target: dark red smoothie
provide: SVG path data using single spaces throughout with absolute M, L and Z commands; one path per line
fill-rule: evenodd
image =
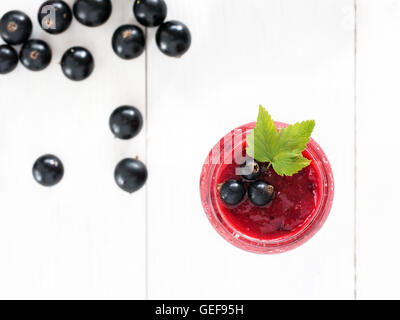
M 217 204 L 226 222 L 230 224 L 232 228 L 250 237 L 265 240 L 275 239 L 295 233 L 314 216 L 321 200 L 321 194 L 322 192 L 320 183 L 321 179 L 318 169 L 312 161 L 311 164 L 298 173 L 290 177 L 284 176 L 280 176 L 271 168 L 267 168 L 266 163 L 261 166 L 261 176 L 259 177 L 275 187 L 275 195 L 273 200 L 265 207 L 258 207 L 251 203 L 246 197 L 238 206 L 230 207 L 223 203 L 219 196 L 218 192 L 214 193 L 217 199 Z M 240 176 L 236 175 L 235 171 L 238 165 L 232 164 L 222 164 L 217 175 L 217 185 L 232 179 L 242 180 Z M 306 151 L 302 153 L 308 159 L 312 160 L 311 155 Z

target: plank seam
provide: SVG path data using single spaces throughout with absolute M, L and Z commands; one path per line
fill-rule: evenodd
M 357 30 L 357 0 L 354 0 L 354 208 L 353 206 L 354 214 L 354 275 L 354 300 L 357 300 L 357 261 L 357 248 L 358 244 L 357 239 L 357 172 L 357 141 L 358 137 L 357 126 L 358 121 L 357 114 Z
M 145 194 L 145 299 L 149 301 L 149 233 L 149 221 L 148 214 L 149 216 L 148 203 L 148 185 L 147 183 Z M 149 130 L 148 129 L 149 125 L 148 106 L 148 29 L 146 26 L 145 31 L 145 37 L 146 41 L 145 50 L 145 119 L 146 123 L 145 130 L 145 154 L 147 165 L 149 164 L 148 153 L 148 134 Z

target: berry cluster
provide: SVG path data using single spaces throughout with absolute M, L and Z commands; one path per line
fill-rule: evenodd
M 120 139 L 127 140 L 137 136 L 140 132 L 143 126 L 143 117 L 140 111 L 136 108 L 132 106 L 121 106 L 114 111 L 111 115 L 109 121 L 110 128 L 115 137 Z M 126 158 L 119 162 L 116 167 L 114 173 L 115 181 L 120 188 L 127 192 L 132 193 L 142 188 L 146 182 L 148 174 L 145 164 L 137 158 Z M 35 161 L 33 168 L 33 178 L 40 184 L 48 187 L 53 186 L 60 182 L 64 174 L 64 167 L 62 162 L 57 156 L 50 154 L 46 154 Z
M 186 25 L 179 21 L 173 20 L 165 22 L 167 14 L 167 7 L 164 0 L 135 0 L 133 9 L 135 17 L 140 24 L 149 28 L 154 27 L 158 27 L 156 35 L 156 42 L 159 49 L 168 56 L 175 57 L 179 57 L 186 53 L 190 47 L 191 43 L 191 34 Z M 138 57 L 145 50 L 145 37 L 141 29 L 134 25 L 123 25 L 114 32 L 112 44 L 114 50 L 117 55 L 124 59 L 132 59 Z
M 240 166 L 243 168 L 249 166 L 251 170 L 250 174 L 245 174 L 241 176 L 242 180 L 231 179 L 217 186 L 221 199 L 226 205 L 233 206 L 237 205 L 242 202 L 247 192 L 249 201 L 256 206 L 264 206 L 270 203 L 274 197 L 275 190 L 273 186 L 264 180 L 260 179 L 262 171 L 262 165 L 253 159 L 249 164 L 246 162 Z
M 34 71 L 41 71 L 49 65 L 52 59 L 52 51 L 50 47 L 45 41 L 38 39 L 30 39 L 33 27 L 31 19 L 23 12 L 14 10 L 3 15 L 0 21 L 0 36 L 7 43 L 0 46 L 0 74 L 7 74 L 15 69 L 19 61 L 28 69 Z M 112 0 L 75 0 L 72 10 L 63 0 L 48 0 L 41 5 L 38 12 L 38 22 L 43 30 L 51 34 L 60 34 L 67 30 L 75 17 L 77 21 L 88 27 L 96 27 L 105 23 L 110 17 L 112 13 Z M 167 15 L 167 7 L 164 0 L 135 0 L 133 11 L 137 21 L 145 27 L 152 27 L 159 26 L 156 35 L 156 41 L 159 48 L 164 54 L 174 57 L 179 57 L 186 53 L 191 44 L 191 35 L 189 29 L 182 23 L 178 21 L 172 21 L 164 22 Z M 124 59 L 132 59 L 138 57 L 145 51 L 146 41 L 144 33 L 140 27 L 130 24 L 126 24 L 119 27 L 114 33 L 112 39 L 112 48 L 117 55 Z M 82 81 L 91 75 L 95 66 L 93 55 L 85 48 L 76 46 L 67 50 L 62 57 L 61 64 L 62 71 L 67 78 L 74 81 Z M 114 111 L 110 117 L 109 123 L 111 131 L 117 138 L 125 140 L 137 136 L 143 127 L 143 117 L 139 110 L 132 106 L 121 106 Z M 122 189 L 131 193 L 140 189 L 145 183 L 147 179 L 147 167 L 137 159 L 127 158 L 117 164 L 114 174 L 117 185 Z M 60 182 L 64 174 L 64 167 L 61 160 L 54 155 L 48 154 L 41 157 L 33 164 L 33 175 L 36 181 L 44 186 L 52 186 Z M 19 55 L 13 45 L 22 45 Z

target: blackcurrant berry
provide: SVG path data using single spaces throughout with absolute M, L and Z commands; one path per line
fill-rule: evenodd
M 14 70 L 16 67 L 18 63 L 18 55 L 15 49 L 9 45 L 1 45 L 0 48 L 0 74 L 5 74 L 10 72 Z
M 94 69 L 94 60 L 92 54 L 86 49 L 82 47 L 73 47 L 66 51 L 63 56 L 61 61 L 61 65 L 64 75 L 70 79 L 76 81 L 80 81 L 85 79 L 90 76 Z
M 191 43 L 191 34 L 189 30 L 186 25 L 178 21 L 169 21 L 162 24 L 158 29 L 156 35 L 156 41 L 159 48 L 163 53 L 169 56 L 174 57 L 179 57 L 186 53 L 190 47 Z
M 115 180 L 118 186 L 122 189 L 127 192 L 132 193 L 142 188 L 146 182 L 148 174 L 147 169 L 144 163 L 136 159 L 127 158 L 118 163 L 115 170 L 114 174 Z
M 110 0 L 76 0 L 73 6 L 74 15 L 79 22 L 84 25 L 91 27 L 95 27 L 103 24 L 110 18 L 112 11 L 112 4 Z
M 35 39 L 31 39 L 26 42 L 23 46 L 20 53 L 20 60 L 23 65 L 28 69 L 32 71 L 40 71 L 46 68 L 50 64 L 52 57 L 52 52 L 48 44 L 41 40 Z
M 240 203 L 243 199 L 246 193 L 246 190 L 244 185 L 241 181 L 235 180 L 231 179 L 233 180 L 229 180 L 218 186 L 218 190 L 222 201 L 226 204 L 231 205 L 236 205 Z
M 6 43 L 13 45 L 17 45 L 26 42 L 29 38 L 32 32 L 32 23 L 29 17 L 24 13 L 20 11 L 15 10 L 8 12 L 1 18 L 0 23 L 0 28 L 1 36 Z
M 167 8 L 166 4 L 164 0 L 135 0 L 134 6 L 133 8 L 135 17 L 139 23 L 147 27 L 153 27 L 158 26 L 163 23 L 167 15 Z
M 253 181 L 257 179 L 261 174 L 261 168 L 258 162 L 254 160 L 250 160 L 252 161 L 247 162 L 249 161 L 244 162 L 241 166 L 241 168 L 245 168 L 250 171 L 251 169 L 251 173 L 242 175 L 243 178 L 247 180 Z M 245 167 L 249 166 L 248 167 L 248 168 Z
M 123 25 L 116 30 L 113 35 L 112 42 L 112 46 L 115 53 L 120 57 L 124 59 L 132 59 L 137 57 L 141 55 L 145 48 L 145 37 L 143 31 L 138 27 L 134 25 Z
M 274 187 L 265 181 L 261 180 L 253 182 L 249 185 L 248 190 L 248 195 L 250 202 L 257 206 L 264 206 L 271 202 L 274 196 Z
M 125 140 L 130 139 L 138 135 L 141 130 L 143 126 L 143 118 L 141 112 L 137 108 L 130 106 L 121 106 L 112 113 L 110 117 L 109 124 L 112 132 L 117 138 Z
M 36 181 L 40 184 L 44 186 L 49 186 L 47 187 L 53 186 L 60 182 L 64 174 L 64 168 L 62 163 L 59 158 L 53 155 L 48 154 L 43 156 L 36 160 L 33 167 L 33 176 Z
M 72 21 L 72 12 L 68 4 L 63 1 L 59 0 L 51 0 L 43 3 L 40 8 L 38 14 L 38 19 L 39 23 L 43 30 L 51 34 L 59 34 L 67 30 L 70 25 Z

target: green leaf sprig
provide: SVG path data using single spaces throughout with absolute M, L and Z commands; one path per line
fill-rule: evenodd
M 305 121 L 291 125 L 278 131 L 276 126 L 269 113 L 260 104 L 258 117 L 256 125 L 254 129 L 247 137 L 247 146 L 246 151 L 249 156 L 260 162 L 269 162 L 268 168 L 271 164 L 276 173 L 282 176 L 291 176 L 309 165 L 312 162 L 301 154 L 306 148 L 311 136 L 311 134 L 315 126 L 315 121 L 311 120 Z

